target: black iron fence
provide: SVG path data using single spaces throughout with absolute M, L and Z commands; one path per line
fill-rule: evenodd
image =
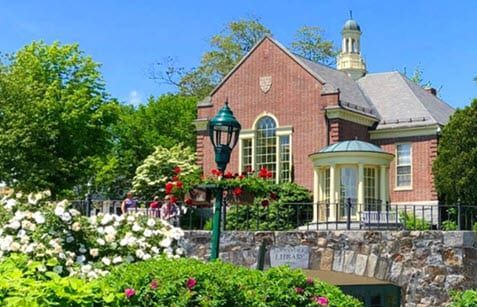
M 336 203 L 323 202 L 317 203 L 271 203 L 265 206 L 260 203 L 246 205 L 234 204 L 224 204 L 223 209 L 223 221 L 222 226 L 224 230 L 290 230 L 294 229 L 311 230 L 365 229 L 384 230 L 389 229 L 424 230 L 436 229 L 447 230 L 477 230 L 477 206 L 457 204 L 453 205 L 433 205 L 395 204 L 383 203 L 379 200 L 367 199 L 364 204 L 357 204 L 356 199 L 349 199 Z M 178 202 L 180 209 L 180 226 L 184 229 L 212 229 L 212 205 L 190 206 Z M 102 212 L 121 214 L 121 200 L 77 200 L 72 202 L 74 207 L 85 215 L 92 215 Z M 159 209 L 149 209 L 149 202 L 138 202 L 138 206 L 130 210 L 153 217 L 160 218 Z

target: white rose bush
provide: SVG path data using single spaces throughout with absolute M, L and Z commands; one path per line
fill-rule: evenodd
M 178 244 L 184 232 L 179 228 L 175 228 L 166 222 L 135 213 L 129 213 L 121 216 L 110 214 L 100 214 L 90 217 L 83 216 L 66 201 L 62 201 L 57 203 L 45 200 L 49 195 L 48 191 L 24 196 L 19 193 L 15 195 L 6 196 L 0 199 L 0 260 L 14 253 L 26 254 L 37 271 L 41 273 L 54 272 L 61 276 L 77 276 L 82 278 L 93 279 L 106 275 L 112 267 L 124 263 L 129 263 L 156 258 L 162 255 L 176 258 L 181 256 L 183 251 Z

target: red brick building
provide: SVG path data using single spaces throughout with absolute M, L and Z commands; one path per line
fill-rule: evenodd
M 368 73 L 360 52 L 361 27 L 351 18 L 343 28 L 342 50 L 337 60 L 337 69 L 313 62 L 293 54 L 271 37 L 264 37 L 254 47 L 198 106 L 198 116 L 197 159 L 206 175 L 215 167 L 213 149 L 206 132 L 207 123 L 227 101 L 242 126 L 240 138 L 227 169 L 239 173 L 248 168 L 256 170 L 265 167 L 273 172 L 276 182 L 292 181 L 305 186 L 314 192 L 315 201 L 326 201 L 337 202 L 346 198 L 352 198 L 362 205 L 372 199 L 395 204 L 437 204 L 437 196 L 433 184 L 431 168 L 437 153 L 438 133 L 453 112 L 452 108 L 436 96 L 435 90 L 422 88 L 412 82 L 399 72 Z

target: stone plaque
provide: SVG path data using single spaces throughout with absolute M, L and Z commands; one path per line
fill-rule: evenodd
M 261 76 L 259 79 L 259 84 L 262 91 L 262 92 L 266 93 L 270 90 L 272 83 L 272 77 L 270 76 Z
M 283 265 L 287 265 L 293 268 L 309 268 L 309 257 L 310 255 L 309 246 L 305 246 L 301 245 L 303 246 L 298 246 L 272 247 L 270 251 L 270 255 L 271 267 L 274 267 Z

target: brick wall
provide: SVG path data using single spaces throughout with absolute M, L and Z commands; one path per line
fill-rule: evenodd
M 293 126 L 293 131 L 291 140 L 292 144 L 293 173 L 295 182 L 305 186 L 312 190 L 313 174 L 313 167 L 308 155 L 319 150 L 327 144 L 327 129 L 324 114 L 324 107 L 338 104 L 338 95 L 320 95 L 322 84 L 269 39 L 265 39 L 255 50 L 222 85 L 211 97 L 213 107 L 199 108 L 198 113 L 198 118 L 212 118 L 223 105 L 225 100 L 228 99 L 229 105 L 244 129 L 251 129 L 255 120 L 264 112 L 268 112 L 277 118 L 279 126 Z M 203 150 L 197 154 L 201 160 L 205 175 L 210 174 L 210 170 L 215 168 L 214 155 L 212 146 L 207 139 L 198 139 Z M 272 84 L 270 90 L 264 94 L 260 88 L 259 81 L 261 76 L 272 76 Z M 238 173 L 238 145 L 232 154 L 231 161 L 226 170 Z
M 392 202 L 405 202 L 428 201 L 437 201 L 437 194 L 433 184 L 432 167 L 432 163 L 437 154 L 437 141 L 436 136 L 420 136 L 418 137 L 394 138 L 378 140 L 372 142 L 379 145 L 388 153 L 396 154 L 396 143 L 411 143 L 412 161 L 412 189 L 406 190 L 396 190 L 396 158 L 390 163 L 389 179 L 390 198 Z
M 369 138 L 368 127 L 342 119 L 331 119 L 330 122 L 330 144 L 342 141 L 351 140 L 355 140 L 355 139 L 363 141 L 369 142 Z

